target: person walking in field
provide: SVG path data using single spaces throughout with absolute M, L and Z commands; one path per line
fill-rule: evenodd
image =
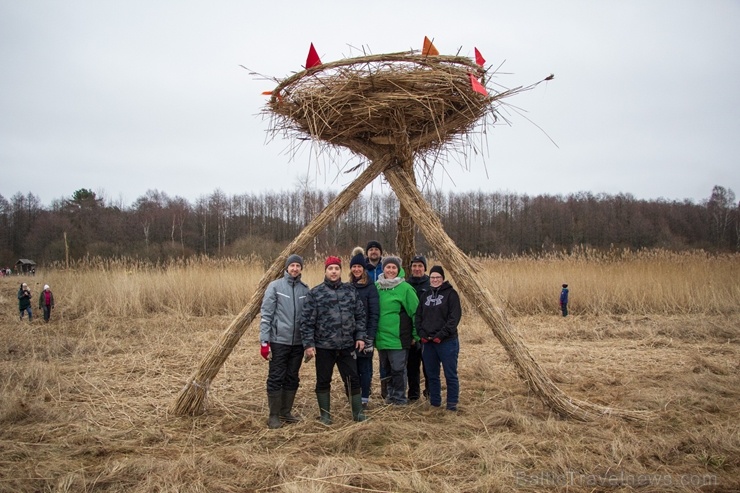
M 407 362 L 409 349 L 418 343 L 419 338 L 414 327 L 414 315 L 417 309 L 419 301 L 414 289 L 404 278 L 404 272 L 401 266 L 401 260 L 397 257 L 388 256 L 383 259 L 383 273 L 376 283 L 378 289 L 380 305 L 380 312 L 375 345 L 378 350 L 381 368 L 381 383 L 385 380 L 387 393 L 386 404 L 403 405 L 408 404 L 406 393 L 407 377 Z
M 369 278 L 365 265 L 364 249 L 357 247 L 353 250 L 350 265 L 350 281 L 357 291 L 363 303 L 365 310 L 366 331 L 365 346 L 363 351 L 357 353 L 357 367 L 361 390 L 362 407 L 367 410 L 371 392 L 373 368 L 374 341 L 376 336 L 379 313 L 379 298 L 376 286 Z
M 32 321 L 31 296 L 31 292 L 27 284 L 28 283 L 23 282 L 20 287 L 17 295 L 19 306 L 20 316 L 20 320 L 23 321 L 24 313 L 28 314 L 29 323 Z
M 303 260 L 298 254 L 292 254 L 285 260 L 285 271 L 282 278 L 272 281 L 266 289 L 261 308 L 260 333 L 260 352 L 262 357 L 269 361 L 268 375 L 266 384 L 269 410 L 268 427 L 273 429 L 282 427 L 283 421 L 289 423 L 297 422 L 301 419 L 291 413 L 300 380 L 299 373 L 303 356 L 303 346 L 300 331 L 300 318 L 309 287 L 301 280 Z
M 421 375 L 424 374 L 424 386 L 423 395 L 428 398 L 428 381 L 426 375 L 426 371 L 423 365 L 421 350 L 421 344 L 414 344 L 409 350 L 407 366 L 408 384 L 408 397 L 409 401 L 417 401 L 422 393 L 421 388 Z M 430 289 L 429 277 L 426 273 L 427 266 L 426 259 L 423 255 L 415 255 L 411 261 L 411 276 L 406 280 L 414 289 L 420 301 L 423 297 L 424 293 Z
M 345 385 L 349 387 L 352 417 L 354 421 L 362 421 L 366 419 L 362 406 L 360 382 L 357 370 L 356 353 L 364 351 L 366 335 L 366 316 L 362 299 L 352 284 L 341 282 L 341 258 L 330 255 L 325 261 L 325 277 L 323 282 L 310 290 L 305 301 L 301 318 L 301 332 L 306 361 L 316 357 L 316 393 L 320 414 L 320 421 L 326 425 L 332 424 L 331 409 L 331 383 L 335 365 Z
M 48 284 L 43 287 L 44 288 L 39 297 L 39 307 L 43 312 L 44 321 L 48 323 L 50 319 L 51 312 L 55 305 L 54 301 L 54 297 L 52 292 Z
M 569 295 L 568 284 L 562 284 L 562 288 L 559 301 L 560 309 L 564 318 L 568 315 L 568 301 Z
M 422 344 L 422 354 L 429 382 L 429 396 L 430 404 L 435 407 L 441 407 L 441 393 L 440 364 L 444 373 L 447 388 L 446 409 L 450 411 L 457 411 L 459 399 L 458 359 L 459 349 L 458 326 L 461 320 L 462 312 L 459 295 L 449 282 L 445 280 L 445 273 L 441 266 L 436 265 L 431 268 L 429 273 L 431 289 L 425 293 L 416 313 L 416 324 Z

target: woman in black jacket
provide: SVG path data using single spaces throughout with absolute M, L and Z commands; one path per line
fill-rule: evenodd
M 449 282 L 444 280 L 444 271 L 440 265 L 431 268 L 429 276 L 431 289 L 424 293 L 418 307 L 415 318 L 417 331 L 422 342 L 422 356 L 429 384 L 429 397 L 431 406 L 441 407 L 441 395 L 440 364 L 443 369 L 447 387 L 446 410 L 456 411 L 459 399 L 459 382 L 457 368 L 459 350 L 458 327 L 462 313 L 459 295 Z
M 353 255 L 350 262 L 350 281 L 357 291 L 365 307 L 366 323 L 366 337 L 364 350 L 357 353 L 357 368 L 360 381 L 361 390 L 362 408 L 368 408 L 372 382 L 373 370 L 374 340 L 376 335 L 379 315 L 379 296 L 376 286 L 370 279 L 365 267 L 364 249 L 357 247 L 352 251 Z

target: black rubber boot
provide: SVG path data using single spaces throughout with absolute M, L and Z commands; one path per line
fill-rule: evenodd
M 275 392 L 268 393 L 268 400 L 269 412 L 268 427 L 271 429 L 276 429 L 281 427 L 282 423 L 279 418 L 279 415 L 282 403 L 282 391 L 277 391 Z
M 352 416 L 354 421 L 359 422 L 365 421 L 367 418 L 363 411 L 361 394 L 351 395 L 351 402 Z
M 282 390 L 282 402 L 281 409 L 279 415 L 281 420 L 287 423 L 295 423 L 301 421 L 300 417 L 291 413 L 297 390 L 290 391 Z
M 332 424 L 330 409 L 330 392 L 325 392 L 323 393 L 317 393 L 317 399 L 320 411 L 320 420 L 323 424 L 328 425 Z

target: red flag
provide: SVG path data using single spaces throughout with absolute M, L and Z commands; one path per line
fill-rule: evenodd
M 485 88 L 477 79 L 472 73 L 469 73 L 469 76 L 472 88 L 474 91 L 479 93 L 485 96 L 489 96 Z
M 439 52 L 433 44 L 431 40 L 425 35 L 422 52 L 422 56 L 434 56 L 439 55 Z
M 475 59 L 476 63 L 482 67 L 484 65 L 486 61 L 483 57 L 480 52 L 477 48 L 474 48 L 475 54 Z
M 311 43 L 309 51 L 306 62 L 306 69 L 309 69 L 321 64 L 322 63 L 314 47 L 313 43 Z

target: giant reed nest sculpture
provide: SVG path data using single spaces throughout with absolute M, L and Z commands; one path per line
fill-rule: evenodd
M 195 415 L 205 411 L 208 388 L 233 348 L 258 313 L 267 284 L 281 275 L 285 261 L 290 253 L 304 251 L 326 226 L 345 212 L 361 191 L 382 173 L 396 194 L 401 204 L 398 245 L 406 266 L 414 252 L 413 237 L 414 221 L 456 282 L 461 292 L 465 294 L 502 344 L 520 375 L 547 406 L 562 416 L 589 420 L 605 415 L 637 420 L 647 418 L 647 412 L 620 410 L 570 398 L 559 389 L 533 357 L 487 289 L 473 278 L 476 268 L 445 232 L 439 219 L 415 185 L 414 163 L 420 173 L 430 173 L 443 150 L 460 144 L 482 122 L 495 122 L 502 99 L 532 88 L 537 84 L 491 94 L 475 84 L 485 73 L 482 67 L 464 56 L 428 56 L 415 51 L 344 59 L 309 68 L 283 80 L 273 91 L 264 112 L 271 116 L 271 132 L 296 139 L 309 139 L 322 145 L 346 148 L 367 159 L 368 164 L 355 180 L 318 214 L 269 267 L 248 303 L 206 355 L 171 407 L 172 413 Z

